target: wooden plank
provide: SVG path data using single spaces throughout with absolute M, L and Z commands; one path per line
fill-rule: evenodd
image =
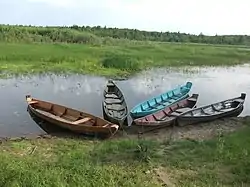
M 107 104 L 122 104 L 124 100 L 123 99 L 113 98 L 107 98 L 107 100 L 106 98 L 104 102 Z
M 73 122 L 71 123 L 74 124 L 79 124 L 84 123 L 91 120 L 91 118 L 87 117 L 84 118 Z
M 71 122 L 58 116 L 54 116 L 56 115 L 49 113 L 51 112 L 47 112 L 42 110 L 36 109 L 36 111 L 52 119 L 63 122 L 67 123 L 71 123 Z
M 122 105 L 111 105 L 107 106 L 108 111 L 109 110 L 118 111 L 126 110 L 126 107 Z
M 106 93 L 105 98 L 120 98 L 115 94 L 107 94 Z
M 189 98 L 186 100 L 191 101 L 196 101 L 198 99 L 194 98 L 190 97 L 192 98 Z
M 38 101 L 30 101 L 27 103 L 32 104 L 38 103 Z

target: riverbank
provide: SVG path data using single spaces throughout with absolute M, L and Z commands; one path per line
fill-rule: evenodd
M 14 185 L 27 186 L 95 186 L 161 186 L 164 184 L 170 186 L 220 186 L 224 185 L 231 186 L 248 186 L 250 183 L 249 161 L 250 157 L 249 153 L 250 149 L 250 122 L 249 118 L 237 118 L 237 120 L 230 121 L 230 126 L 227 120 L 222 121 L 216 125 L 236 127 L 231 131 L 217 132 L 204 138 L 192 136 L 188 137 L 189 133 L 185 133 L 186 137 L 180 137 L 170 141 L 170 139 L 140 139 L 129 137 L 101 141 L 79 138 L 66 138 L 59 137 L 28 140 L 2 142 L 0 148 L 0 155 L 1 163 L 0 168 L 1 186 L 10 186 Z
M 176 67 L 189 66 L 227 66 L 246 63 L 249 62 L 250 56 L 249 49 L 237 46 L 233 47 L 189 44 L 178 44 L 146 42 L 134 43 L 130 42 L 123 45 L 119 44 L 115 45 L 99 45 L 71 44 L 55 44 L 33 43 L 29 44 L 11 43 L 0 43 L 0 68 L 1 76 L 26 74 L 53 73 L 75 73 L 107 76 L 126 77 L 145 69 L 156 67 L 167 67 L 172 66 Z

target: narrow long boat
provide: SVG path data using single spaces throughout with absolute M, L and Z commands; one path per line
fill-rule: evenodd
M 45 121 L 50 123 L 72 131 L 77 133 L 98 134 L 103 135 L 109 137 L 116 133 L 119 127 L 118 125 L 109 122 L 105 120 L 85 112 L 83 112 L 57 104 L 40 100 L 33 98 L 29 95 L 26 95 L 26 101 L 28 104 L 28 110 L 34 115 L 39 118 Z
M 187 82 L 185 85 L 179 86 L 172 90 L 164 93 L 148 100 L 138 104 L 133 108 L 131 109 L 130 114 L 133 119 L 139 118 L 156 112 L 181 100 L 185 98 L 189 92 L 192 86 L 192 84 L 191 82 Z
M 184 99 L 179 101 L 176 103 L 169 106 L 155 113 L 151 114 L 148 115 L 141 118 L 138 118 L 134 120 L 135 125 L 147 127 L 152 127 L 159 128 L 171 125 L 175 122 L 177 116 L 178 116 L 184 112 L 185 112 L 194 108 L 196 105 L 199 95 L 200 94 L 194 94 L 191 96 L 187 95 Z
M 103 94 L 104 98 L 102 103 L 103 113 L 104 119 L 116 124 L 121 125 L 127 124 L 128 109 L 127 106 L 125 99 L 121 91 L 115 83 L 111 80 L 109 80 L 107 84 Z
M 177 117 L 177 123 L 179 126 L 183 126 L 193 124 L 212 121 L 220 118 L 231 117 L 236 117 L 241 114 L 244 108 L 244 105 L 243 107 L 245 101 L 246 95 L 245 93 L 240 93 L 242 94 L 238 97 L 233 98 L 222 101 L 204 106 L 197 108 L 193 109 L 183 113 Z

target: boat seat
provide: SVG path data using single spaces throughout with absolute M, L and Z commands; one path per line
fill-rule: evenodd
M 189 108 L 185 108 L 187 107 L 183 108 L 180 108 L 174 111 L 182 113 L 187 111 L 191 109 Z
M 117 108 L 115 105 L 109 105 L 111 106 L 107 106 L 108 111 L 109 110 L 118 111 L 126 110 L 126 107 L 124 106 L 119 105 Z
M 84 117 L 86 118 L 83 118 L 79 120 L 72 122 L 72 124 L 79 124 L 84 123 L 91 120 L 92 119 L 88 117 Z
M 114 83 L 113 82 L 109 82 L 108 84 L 107 82 L 107 87 L 115 87 Z
M 107 94 L 106 93 L 105 98 L 119 98 L 117 95 L 113 94 Z
M 175 116 L 179 116 L 181 114 L 177 112 L 173 112 L 169 115 L 171 116 L 171 115 Z
M 50 113 L 51 112 L 47 112 L 39 109 L 36 109 L 36 111 L 44 115 L 45 116 L 50 117 L 48 118 L 52 118 L 59 121 L 66 123 L 70 123 L 71 122 L 67 120 L 55 115 Z
M 34 104 L 39 102 L 37 101 L 32 101 L 28 102 L 30 104 Z
M 196 101 L 198 99 L 194 98 L 190 98 L 186 100 L 190 101 Z
M 115 98 L 106 98 L 108 99 L 104 100 L 105 103 L 110 104 L 119 104 L 125 101 L 123 100 L 125 99 Z

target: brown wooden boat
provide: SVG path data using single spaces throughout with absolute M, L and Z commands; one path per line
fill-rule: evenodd
M 135 125 L 137 125 L 147 127 L 153 127 L 158 128 L 168 126 L 174 123 L 176 119 L 176 117 L 183 113 L 196 107 L 197 99 L 198 101 L 199 94 L 194 94 L 191 96 L 187 95 L 187 97 L 159 111 L 152 114 L 150 114 L 144 117 L 138 118 L 134 120 Z
M 57 104 L 52 103 L 40 100 L 33 98 L 29 95 L 26 95 L 26 100 L 28 104 L 28 110 L 32 113 L 37 117 L 42 119 L 50 123 L 72 131 L 77 133 L 96 134 L 104 135 L 109 137 L 116 133 L 119 127 L 118 125 L 109 122 L 103 119 L 90 114 L 85 112 L 83 112 L 70 108 Z
M 177 120 L 177 125 L 182 126 L 199 123 L 212 121 L 217 119 L 229 117 L 236 117 L 241 114 L 244 108 L 244 104 L 246 96 L 246 93 L 241 93 L 241 95 L 240 96 L 215 103 L 199 107 L 188 111 L 183 113 L 177 117 L 176 122 Z

